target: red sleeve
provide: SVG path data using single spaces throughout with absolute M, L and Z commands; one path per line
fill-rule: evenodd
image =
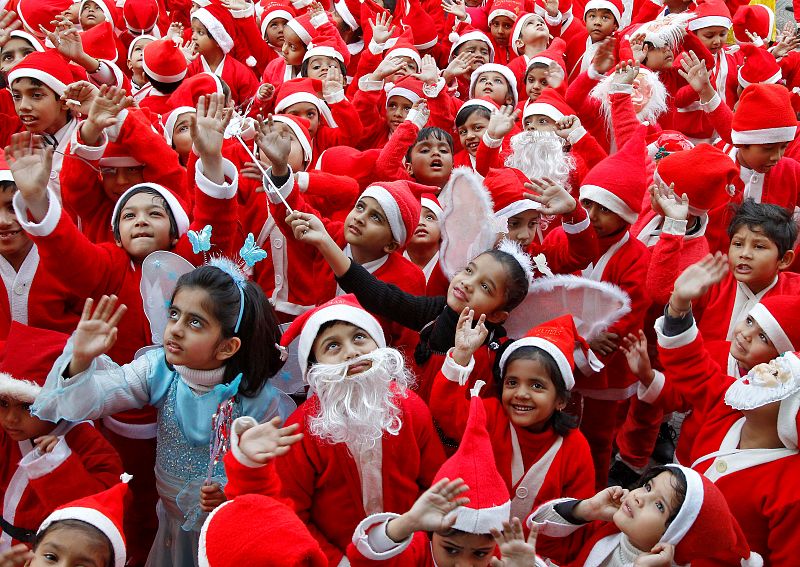
M 427 406 L 418 395 L 413 392 L 408 392 L 408 397 L 404 406 L 404 410 L 409 412 L 414 425 L 414 433 L 420 452 L 420 469 L 417 483 L 421 492 L 430 487 L 439 469 L 445 460 L 445 453 L 439 437 L 434 428 L 431 414 Z
M 608 155 L 604 148 L 599 144 L 594 136 L 587 132 L 573 145 L 571 151 L 580 156 L 585 162 L 587 169 L 591 169 L 601 161 Z
M 225 495 L 229 500 L 237 496 L 247 494 L 258 494 L 283 500 L 281 496 L 281 480 L 277 473 L 274 461 L 269 462 L 263 466 L 257 467 L 249 467 L 239 462 L 231 450 L 224 457 L 225 472 L 227 477 L 227 483 L 225 487 Z
M 622 148 L 626 142 L 634 136 L 641 123 L 638 119 L 631 100 L 631 95 L 628 93 L 613 93 L 609 96 L 611 103 L 611 122 L 617 148 Z
M 598 112 L 598 108 L 596 104 L 592 104 L 592 99 L 589 95 L 590 92 L 599 82 L 589 77 L 587 72 L 582 72 L 573 80 L 571 80 L 566 93 L 566 101 L 569 106 L 574 109 L 583 123 L 587 124 L 599 119 Z
M 704 237 L 692 250 L 692 258 L 686 258 L 684 248 L 686 243 L 683 236 L 666 233 L 662 232 L 657 243 L 651 250 L 651 257 L 647 274 L 647 290 L 654 302 L 658 304 L 664 305 L 668 302 L 676 279 L 689 264 L 699 260 L 708 253 L 708 244 Z
M 354 139 L 360 142 L 369 139 L 373 136 L 373 131 L 377 128 L 385 128 L 386 120 L 385 115 L 379 111 L 380 97 L 382 90 L 374 91 L 364 91 L 360 89 L 356 89 L 353 95 L 352 104 L 355 111 L 360 117 L 361 123 L 367 125 L 361 135 Z
M 363 130 L 362 121 L 354 105 L 345 98 L 343 100 L 328 105 L 332 115 L 337 125 L 335 128 L 326 126 L 321 127 L 316 134 L 315 143 L 317 148 L 320 152 L 330 147 L 340 145 L 352 145 L 358 140 L 361 135 Z
M 565 225 L 562 218 L 562 226 L 553 230 L 547 235 L 538 251 L 532 250 L 533 255 L 539 252 L 543 253 L 552 272 L 566 274 L 571 273 L 584 268 L 598 256 L 598 241 L 595 231 L 589 225 L 586 210 L 579 204 L 570 219 L 571 224 Z M 580 228 L 581 223 L 587 226 Z
M 466 396 L 466 386 L 461 386 L 456 382 L 449 380 L 440 369 L 434 378 L 429 402 L 431 413 L 434 417 L 438 426 L 447 437 L 460 442 L 465 429 L 469 413 L 469 407 L 470 403 Z M 450 357 L 449 353 L 445 356 Z
M 728 144 L 732 143 L 731 139 L 733 112 L 729 105 L 720 101 L 720 102 L 715 110 L 705 113 L 714 129 L 723 141 Z
M 643 245 L 639 248 L 642 253 L 624 264 L 620 264 L 612 277 L 608 281 L 617 285 L 630 296 L 631 304 L 631 311 L 610 327 L 608 331 L 616 334 L 620 337 L 624 337 L 629 333 L 635 333 L 641 328 L 645 314 L 651 303 L 642 282 L 646 280 L 649 257 L 649 252 Z M 635 244 L 639 242 L 632 239 Z
M 503 167 L 503 161 L 501 157 L 502 144 L 495 147 L 491 147 L 487 146 L 482 137 L 476 150 L 475 163 L 475 168 L 476 172 L 485 177 L 491 168 L 499 168 Z
M 85 225 L 84 232 L 88 234 L 100 234 L 96 230 L 90 227 L 108 226 L 108 222 L 112 214 L 114 205 L 103 191 L 99 168 L 98 161 L 88 161 L 72 153 L 70 144 L 64 157 L 60 173 L 61 195 L 64 206 L 74 219 L 81 218 L 81 222 Z
M 321 214 L 332 219 L 342 212 L 351 210 L 361 192 L 357 181 L 351 177 L 333 174 L 317 170 L 306 171 L 308 184 L 304 192 L 309 201 L 314 203 Z
M 420 129 L 413 122 L 406 120 L 396 128 L 383 148 L 376 162 L 375 171 L 375 178 L 390 181 L 398 180 L 402 179 L 407 180 L 411 179 L 404 166 L 403 161 L 408 150 L 414 143 Z

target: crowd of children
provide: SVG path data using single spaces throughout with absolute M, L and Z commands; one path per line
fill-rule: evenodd
M 98 567 L 357 566 L 791 566 L 800 532 L 800 281 L 797 257 L 800 202 L 800 24 L 778 28 L 773 7 L 757 0 L 54 0 L 0 1 L 0 274 L 6 293 L 0 301 L 0 567 L 66 565 Z

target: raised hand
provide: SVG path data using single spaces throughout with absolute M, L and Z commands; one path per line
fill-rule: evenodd
M 0 567 L 22 567 L 34 559 L 34 553 L 28 549 L 27 545 L 23 544 L 19 544 L 5 551 L 0 552 Z
M 247 8 L 251 5 L 247 0 L 221 0 L 221 4 L 230 11 L 239 11 L 243 10 Z
M 35 448 L 39 451 L 40 454 L 44 454 L 52 452 L 59 440 L 59 437 L 55 435 L 44 435 L 34 439 Z
M 424 124 L 427 124 L 430 117 L 430 109 L 427 103 L 427 99 L 421 99 L 412 105 L 412 110 L 415 110 L 419 116 L 424 118 Z M 422 119 L 420 118 L 420 124 L 423 123 Z M 408 120 L 409 116 L 407 115 L 406 119 Z M 413 117 L 410 112 L 408 113 Z
M 634 567 L 670 567 L 673 565 L 674 553 L 674 545 L 667 543 L 658 543 L 647 553 L 639 555 L 633 563 Z
M 315 1 L 310 4 L 308 8 L 308 12 L 312 19 L 316 16 L 324 13 L 325 11 L 323 5 L 319 1 Z
M 10 38 L 10 32 L 20 29 L 23 26 L 21 22 L 14 11 L 0 10 L 0 49 L 7 43 Z
M 490 532 L 496 542 L 501 555 L 501 559 L 493 558 L 490 565 L 494 567 L 530 567 L 536 565 L 536 541 L 539 529 L 535 526 L 531 529 L 527 542 L 524 536 L 523 526 L 519 518 L 514 517 L 511 522 L 503 521 L 503 532 L 491 527 Z
M 642 329 L 638 330 L 638 336 L 630 333 L 625 337 L 623 337 L 620 349 L 625 354 L 628 365 L 631 371 L 645 386 L 649 386 L 653 382 L 654 376 L 647 348 L 647 339 Z
M 560 215 L 569 214 L 575 210 L 577 206 L 577 202 L 575 198 L 570 195 L 566 188 L 559 184 L 548 178 L 534 179 L 529 183 L 525 183 L 523 186 L 531 192 L 525 192 L 524 197 L 540 204 L 540 213 L 550 215 Z
M 375 70 L 370 76 L 373 81 L 383 81 L 385 78 L 393 75 L 405 67 L 405 63 L 398 57 L 384 58 Z
M 284 125 L 274 122 L 270 114 L 265 122 L 260 116 L 257 125 L 257 131 L 255 139 L 261 156 L 265 157 L 270 163 L 273 169 L 273 173 L 279 177 L 287 174 L 288 170 L 288 158 L 291 151 L 291 136 L 287 129 Z
M 464 0 L 442 0 L 441 6 L 445 13 L 454 15 L 457 20 L 463 21 L 467 19 L 466 5 Z
M 55 24 L 54 31 L 50 32 L 40 25 L 40 30 L 45 33 L 48 39 L 55 47 L 57 51 L 65 57 L 80 64 L 83 62 L 85 55 L 80 34 L 76 25 L 64 16 L 58 16 L 51 24 Z
M 548 15 L 552 18 L 556 17 L 559 13 L 559 4 L 558 0 L 545 0 L 544 5 L 546 11 Z
M 376 44 L 381 45 L 385 44 L 392 36 L 396 28 L 397 27 L 392 25 L 393 17 L 389 12 L 381 12 L 376 14 L 375 19 L 368 19 L 369 23 L 372 28 L 373 35 L 372 36 Z
M 212 483 L 201 487 L 200 492 L 200 507 L 203 512 L 211 512 L 216 508 L 227 500 L 223 488 L 217 483 Z
M 53 148 L 43 143 L 42 138 L 29 132 L 21 132 L 11 136 L 10 145 L 5 148 L 5 155 L 16 186 L 29 206 L 39 210 L 34 212 L 35 220 L 40 221 L 47 209 L 47 188 L 52 168 Z
M 332 65 L 327 70 L 325 78 L 321 81 L 323 86 L 322 91 L 323 96 L 328 96 L 333 95 L 342 90 L 345 85 L 345 79 L 338 65 Z
M 386 533 L 389 538 L 397 542 L 404 540 L 415 532 L 420 531 L 431 532 L 448 530 L 455 523 L 456 515 L 450 513 L 460 506 L 469 503 L 469 498 L 460 496 L 469 489 L 461 478 L 451 481 L 447 478 L 443 478 L 422 494 L 415 502 L 410 510 L 398 518 L 391 520 L 386 527 Z
M 167 33 L 165 37 L 169 38 L 176 42 L 179 46 L 183 42 L 183 38 L 184 26 L 179 22 L 172 22 L 169 27 Z
M 68 371 L 69 375 L 73 376 L 87 369 L 95 358 L 107 352 L 115 343 L 117 339 L 119 322 L 127 310 L 125 305 L 117 305 L 118 298 L 114 295 L 109 296 L 103 295 L 93 311 L 94 299 L 87 298 L 79 323 L 73 335 L 73 352 Z
M 639 72 L 639 63 L 632 60 L 620 62 L 613 76 L 612 82 L 616 84 L 623 84 L 632 85 Z
M 770 51 L 777 61 L 779 60 L 787 55 L 792 51 L 797 50 L 800 45 L 800 38 L 796 33 L 796 25 L 791 22 L 787 22 L 782 33 L 778 37 L 776 42 Z M 745 32 L 749 34 L 749 30 Z
M 684 53 L 680 61 L 682 69 L 678 69 L 679 75 L 684 78 L 694 91 L 700 94 L 710 89 L 713 92 L 713 87 L 711 84 L 709 74 L 704 61 L 699 58 L 691 49 L 688 53 Z
M 615 62 L 614 53 L 615 38 L 612 36 L 603 40 L 595 53 L 591 64 L 598 73 L 604 74 L 613 68 Z
M 583 126 L 582 125 L 580 119 L 574 115 L 569 115 L 557 120 L 555 134 L 565 140 L 567 140 L 572 132 Z
M 601 333 L 597 336 L 588 342 L 592 350 L 601 355 L 604 356 L 611 354 L 619 347 L 619 335 L 606 331 Z
M 472 64 L 474 56 L 471 54 L 464 52 L 455 57 L 448 65 L 443 74 L 445 80 L 449 83 L 454 78 L 465 74 L 469 72 Z
M 180 47 L 181 52 L 182 52 L 187 63 L 191 63 L 198 57 L 199 53 L 197 50 L 197 45 L 195 41 L 190 39 L 184 43 Z
M 411 75 L 421 80 L 424 84 L 431 85 L 436 84 L 439 78 L 439 71 L 434 58 L 431 55 L 427 54 L 422 59 L 420 71 L 421 72 Z
M 456 329 L 453 354 L 452 354 L 454 361 L 462 366 L 467 366 L 473 354 L 484 342 L 488 334 L 488 330 L 485 325 L 486 316 L 483 313 L 473 327 L 474 311 L 468 307 L 465 307 L 460 314 Z
M 503 138 L 512 131 L 521 113 L 520 109 L 516 111 L 512 105 L 504 105 L 498 111 L 491 114 L 487 130 L 488 135 L 493 139 L 498 140 Z
M 689 212 L 689 206 L 688 197 L 685 193 L 678 197 L 674 190 L 674 182 L 668 186 L 660 182 L 658 185 L 654 185 L 649 188 L 651 198 L 661 210 L 664 216 L 678 220 L 687 220 Z
M 119 114 L 125 109 L 135 105 L 133 98 L 127 95 L 124 90 L 115 86 L 102 85 L 94 99 L 86 119 L 81 125 L 80 134 L 86 144 L 95 145 L 104 129 L 115 125 Z
M 200 158 L 204 160 L 211 156 L 221 156 L 225 130 L 232 117 L 233 109 L 225 106 L 225 96 L 215 93 L 210 95 L 203 96 L 198 99 L 196 118 L 192 123 L 192 138 L 194 146 Z
M 267 83 L 263 83 L 258 87 L 257 97 L 262 101 L 266 101 L 271 100 L 274 95 L 275 91 L 275 87 L 271 84 Z
M 64 93 L 61 98 L 71 110 L 84 116 L 88 116 L 95 99 L 99 92 L 99 88 L 93 84 L 87 81 L 78 81 L 68 85 Z
M 709 254 L 698 262 L 686 268 L 675 281 L 672 294 L 669 303 L 670 315 L 679 316 L 689 311 L 691 307 L 691 302 L 703 296 L 715 284 L 721 281 L 729 271 L 727 256 L 719 252 Z
M 573 510 L 574 515 L 579 519 L 587 522 L 599 520 L 609 522 L 620 507 L 622 501 L 630 491 L 619 486 L 612 486 L 601 491 L 591 498 L 581 501 Z
M 311 214 L 298 211 L 294 211 L 286 217 L 285 222 L 290 226 L 295 239 L 316 247 L 320 246 L 331 238 L 322 222 L 315 216 Z
M 240 434 L 238 449 L 250 460 L 260 464 L 264 464 L 278 456 L 286 454 L 292 445 L 302 439 L 303 433 L 297 433 L 300 424 L 293 424 L 283 428 L 279 427 L 281 420 L 280 415 L 267 422 L 250 428 Z
M 645 60 L 649 51 L 649 47 L 645 42 L 645 33 L 638 33 L 629 39 L 629 41 L 635 61 L 640 64 Z

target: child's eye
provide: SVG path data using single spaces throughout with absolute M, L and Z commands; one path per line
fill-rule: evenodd
M 426 221 L 432 222 L 436 220 L 433 216 L 434 215 L 426 215 L 425 218 Z M 13 206 L 11 208 L 13 211 Z
M 507 387 L 511 388 L 516 387 L 517 383 L 516 380 L 512 379 L 507 379 L 505 383 L 506 387 Z
M 0 399 L 0 408 L 8 408 L 9 406 L 8 402 L 4 399 Z
M 460 550 L 450 547 L 445 547 L 445 552 L 449 555 L 456 555 L 458 554 Z
M 658 510 L 662 513 L 664 513 L 666 509 L 663 503 L 659 502 L 656 502 L 656 506 Z
M 651 486 L 649 481 L 646 483 L 645 483 L 644 487 L 647 492 L 650 492 L 651 490 Z
M 177 320 L 179 316 L 177 310 L 173 309 L 168 310 L 168 315 L 169 319 L 173 320 Z
M 485 283 L 482 283 L 481 286 L 483 290 L 489 292 L 490 290 L 489 286 Z
M 469 267 L 465 267 L 464 270 L 465 273 L 470 274 L 472 273 L 472 269 Z
M 473 555 L 477 558 L 482 558 L 487 556 L 488 554 L 488 552 L 484 551 L 475 551 Z
M 193 319 L 190 321 L 190 325 L 195 328 L 200 329 L 198 328 L 202 328 L 202 321 L 201 321 L 198 319 Z
M 337 349 L 339 347 L 339 343 L 335 342 L 331 342 L 326 345 L 325 350 L 330 351 Z
M 124 219 L 129 219 L 134 218 L 134 214 L 132 213 L 126 213 L 122 215 L 123 220 Z
M 765 334 L 761 333 L 759 335 L 760 340 L 766 344 L 769 344 L 769 340 L 767 336 Z

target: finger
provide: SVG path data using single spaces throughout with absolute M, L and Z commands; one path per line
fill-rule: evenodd
M 92 298 L 87 298 L 84 304 L 83 310 L 81 316 L 81 321 L 86 321 L 91 320 L 92 308 L 94 301 Z
M 116 327 L 120 321 L 127 311 L 127 306 L 124 304 L 120 304 L 115 311 L 109 321 L 109 325 Z

